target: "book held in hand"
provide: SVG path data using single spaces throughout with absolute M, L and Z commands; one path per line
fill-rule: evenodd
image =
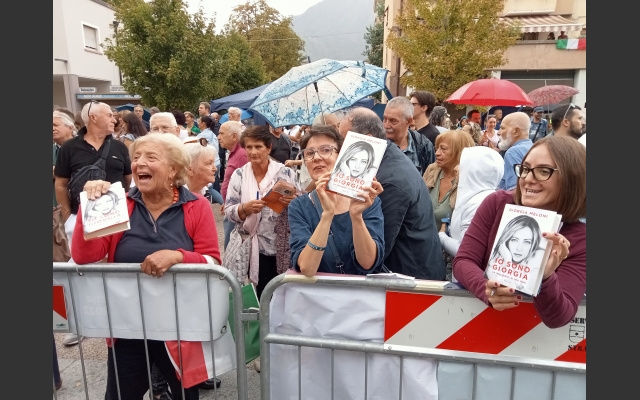
M 296 193 L 296 189 L 293 185 L 286 181 L 281 178 L 279 178 L 268 193 L 261 199 L 266 202 L 266 205 L 277 213 L 281 213 L 285 206 L 285 204 L 279 201 L 282 196 L 287 195 L 292 195 Z
M 88 200 L 86 191 L 80 192 L 80 209 L 82 212 L 82 218 L 85 240 L 112 234 L 130 229 L 129 216 L 126 201 L 126 194 L 120 181 L 111 185 L 108 191 L 98 198 L 94 200 Z
M 330 180 L 327 186 L 327 190 L 341 195 L 364 201 L 363 197 L 356 195 L 366 186 L 371 186 L 373 179 L 376 174 L 387 146 L 387 140 L 348 131 L 332 172 Z
M 542 236 L 542 232 L 558 232 L 561 226 L 562 215 L 547 210 L 515 205 L 506 205 L 499 225 L 485 274 L 488 279 L 496 281 L 503 285 L 532 296 L 536 296 L 539 292 L 546 264 L 549 257 L 553 243 Z

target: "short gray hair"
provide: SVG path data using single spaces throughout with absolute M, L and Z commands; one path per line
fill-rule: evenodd
M 386 108 L 401 109 L 402 113 L 406 120 L 412 119 L 414 114 L 413 109 L 413 105 L 410 100 L 405 97 L 401 96 L 399 97 L 394 97 L 387 103 Z
M 244 125 L 240 122 L 236 121 L 226 121 L 220 126 L 220 130 L 221 130 L 223 126 L 227 126 L 229 128 L 229 132 L 237 134 L 238 138 L 238 141 L 241 137 L 243 132 L 242 126 Z
M 435 106 L 431 112 L 430 116 L 429 117 L 429 122 L 431 123 L 435 126 L 443 126 L 444 124 L 445 119 L 447 115 L 447 111 L 445 107 L 441 106 Z
M 155 133 L 150 133 L 136 139 L 129 147 L 130 158 L 132 159 L 135 152 L 138 147 L 144 144 L 156 144 L 163 147 L 163 153 L 168 159 L 170 164 L 176 167 L 176 175 L 174 176 L 173 183 L 175 187 L 182 187 L 187 181 L 188 173 L 188 169 L 191 163 L 191 157 L 182 141 L 176 136 L 171 134 Z
M 173 127 L 177 126 L 177 122 L 173 113 L 169 112 L 158 112 L 156 113 L 151 115 L 150 119 L 149 120 L 149 124 L 150 124 L 156 119 L 161 117 L 165 117 L 170 119 L 172 126 Z
M 228 112 L 230 114 L 235 114 L 241 116 L 242 112 L 242 110 L 240 108 L 236 107 L 229 107 Z
M 89 116 L 88 112 L 91 107 L 91 111 L 95 111 L 101 108 L 102 107 L 107 107 L 111 112 L 111 107 L 107 104 L 102 102 L 98 102 L 90 101 L 88 103 L 83 106 L 81 113 L 81 117 L 86 126 L 89 122 Z
M 386 134 L 383 123 L 375 112 L 364 107 L 358 107 L 349 111 L 346 117 L 351 123 L 351 131 L 366 135 L 370 135 L 377 138 L 386 139 Z
M 192 142 L 190 143 L 185 143 L 184 145 L 191 158 L 191 162 L 190 165 L 192 166 L 203 156 L 210 155 L 215 159 L 217 155 L 217 150 L 212 146 L 206 145 L 208 146 L 203 146 L 197 142 Z
M 55 110 L 57 111 L 53 111 L 53 118 L 59 118 L 63 124 L 71 128 L 73 136 L 76 136 L 77 130 L 76 130 L 74 121 L 69 117 L 69 115 L 64 112 Z

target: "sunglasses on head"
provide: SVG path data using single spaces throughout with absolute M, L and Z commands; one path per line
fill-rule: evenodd
M 87 114 L 88 118 L 90 116 L 90 112 L 91 108 L 94 103 L 100 103 L 96 100 L 91 100 L 89 104 L 88 112 Z
M 204 138 L 195 138 L 195 137 L 192 139 L 190 139 L 184 142 L 184 144 L 193 143 L 198 143 L 204 147 L 206 147 L 208 143 L 208 141 Z
M 576 108 L 576 106 L 572 103 L 570 103 L 569 107 L 567 109 L 564 114 L 564 115 L 562 119 L 563 120 L 565 119 L 567 114 L 569 110 Z

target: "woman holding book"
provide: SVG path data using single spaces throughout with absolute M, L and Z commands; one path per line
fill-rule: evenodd
M 137 139 L 129 148 L 133 178 L 136 186 L 127 193 L 130 229 L 116 234 L 85 241 L 83 235 L 82 213 L 78 211 L 78 218 L 73 236 L 72 255 L 77 264 L 97 262 L 108 256 L 109 263 L 140 263 L 142 272 L 150 276 L 162 279 L 164 273 L 176 263 L 208 263 L 221 262 L 215 220 L 208 201 L 204 197 L 191 193 L 184 185 L 187 179 L 190 157 L 183 143 L 174 135 L 151 133 Z M 106 399 L 118 399 L 112 352 L 117 354 L 119 387 L 122 398 L 142 398 L 149 388 L 145 358 L 145 340 L 117 338 L 112 344 L 109 340 L 108 370 Z M 168 382 L 174 399 L 182 399 L 181 382 L 177 379 L 176 372 L 168 353 L 177 354 L 178 342 L 147 340 L 150 361 L 158 367 Z M 195 376 L 196 369 L 185 371 L 183 382 L 186 399 L 197 399 L 201 374 Z M 86 182 L 84 188 L 90 201 L 100 198 L 111 187 L 109 182 L 99 180 Z M 194 350 L 193 342 L 181 342 L 182 356 Z
M 310 129 L 301 139 L 301 150 L 311 178 L 316 181 L 315 190 L 292 201 L 289 207 L 289 224 L 291 228 L 290 244 L 291 248 L 291 263 L 295 269 L 307 276 L 313 276 L 317 272 L 340 273 L 359 275 L 378 272 L 383 268 L 384 246 L 383 216 L 381 208 L 381 201 L 377 195 L 383 191 L 381 184 L 374 180 L 371 187 L 364 187 L 359 195 L 366 199 L 362 201 L 328 192 L 326 188 L 343 142 L 342 136 L 331 126 L 321 125 Z
M 453 274 L 461 284 L 489 306 L 499 310 L 516 307 L 522 298 L 513 288 L 501 286 L 496 282 L 485 278 L 484 273 L 490 259 L 503 211 L 508 203 L 552 211 L 562 215 L 563 224 L 559 233 L 543 232 L 541 236 L 553 242 L 551 252 L 545 266 L 540 291 L 533 299 L 533 303 L 544 324 L 551 328 L 564 326 L 574 317 L 578 306 L 586 290 L 586 225 L 578 220 L 586 215 L 586 150 L 577 140 L 567 137 L 554 136 L 541 139 L 532 146 L 521 163 L 513 167 L 519 179 L 515 191 L 500 190 L 488 196 L 479 207 L 463 239 L 453 263 Z
M 285 180 L 299 191 L 293 170 L 269 157 L 272 145 L 272 136 L 268 126 L 262 125 L 247 127 L 240 139 L 240 146 L 245 149 L 249 162 L 243 166 L 235 170 L 228 185 L 224 211 L 228 220 L 234 222 L 240 234 L 249 236 L 247 240 L 251 240 L 251 255 L 248 274 L 249 280 L 256 285 L 256 292 L 259 299 L 266 284 L 278 274 L 276 251 L 277 236 L 275 229 L 278 220 L 279 214 L 267 206 L 266 202 L 262 199 L 279 179 Z M 282 196 L 279 200 L 286 207 L 295 198 L 296 194 Z

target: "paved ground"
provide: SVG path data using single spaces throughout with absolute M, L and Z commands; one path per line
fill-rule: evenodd
M 62 344 L 65 334 L 61 333 L 54 334 L 63 387 L 56 394 L 58 400 L 68 400 L 85 399 L 87 395 L 89 399 L 104 399 L 107 371 L 107 348 L 105 340 L 101 338 L 85 338 L 80 345 L 67 347 Z M 237 399 L 237 371 L 234 370 L 218 377 L 223 381 L 216 394 L 213 390 L 200 390 L 200 399 L 206 400 L 213 399 L 228 400 Z M 254 364 L 250 363 L 247 367 L 249 400 L 260 400 L 260 374 L 254 369 Z M 220 249 L 222 255 L 224 236 L 222 218 L 219 205 L 214 204 L 213 207 L 219 239 Z M 87 384 L 85 389 L 83 369 L 86 375 Z M 81 360 L 84 359 L 84 369 Z M 82 351 L 82 359 L 80 355 Z

